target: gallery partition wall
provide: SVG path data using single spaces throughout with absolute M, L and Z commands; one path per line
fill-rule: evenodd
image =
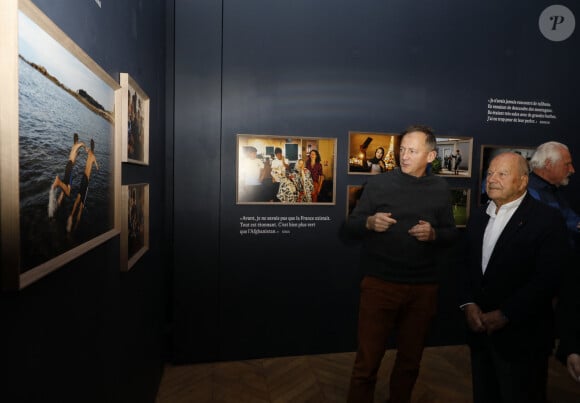
M 440 2 L 394 1 L 296 1 L 284 3 L 259 0 L 175 2 L 175 157 L 173 341 L 172 358 L 176 363 L 355 350 L 358 286 L 361 274 L 358 265 L 359 245 L 341 234 L 350 196 L 377 170 L 366 163 L 383 147 L 385 168 L 397 166 L 396 134 L 412 123 L 432 125 L 438 138 L 439 160 L 434 168 L 452 187 L 458 226 L 464 225 L 470 209 L 478 208 L 482 146 L 524 149 L 552 139 L 568 143 L 572 150 L 580 150 L 574 126 L 578 108 L 578 34 L 570 23 L 579 10 L 574 2 L 565 2 L 556 7 L 545 1 L 503 2 L 495 0 L 475 5 L 453 0 Z M 331 197 L 323 203 L 302 203 L 299 193 L 278 203 L 271 186 L 294 189 L 295 176 L 272 180 L 277 146 L 291 167 L 319 144 L 308 144 L 307 139 L 332 140 L 333 146 L 318 150 Z M 440 270 L 439 313 L 428 340 L 432 344 L 463 343 L 463 322 L 456 306 L 456 252 L 450 248 Z M 577 207 L 579 181 L 572 179 L 568 190 Z M 261 182 L 255 182 L 251 174 L 262 167 L 267 171 Z
M 166 137 L 173 138 L 165 132 L 166 21 L 167 2 L 131 0 L 120 2 L 100 0 L 77 1 L 5 0 L 0 3 L 1 61 L 0 126 L 0 243 L 1 272 L 0 315 L 3 319 L 1 343 L 4 348 L 2 368 L 5 375 L 1 400 L 25 402 L 153 402 L 165 360 L 168 297 L 167 272 L 171 256 L 166 227 Z M 122 72 L 131 79 L 122 81 Z

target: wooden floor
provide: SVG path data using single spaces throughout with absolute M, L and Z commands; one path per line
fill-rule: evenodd
M 354 360 L 355 353 L 338 353 L 331 354 L 261 359 L 178 366 L 166 366 L 155 403 L 182 403 L 229 402 L 233 403 L 300 402 L 324 403 L 331 402 L 345 402 L 350 374 Z M 424 354 L 420 375 L 413 394 L 412 403 L 472 403 L 469 354 L 466 346 L 427 347 Z M 580 385 L 571 379 L 562 365 L 551 359 L 549 374 L 549 402 L 554 403 L 580 403 Z M 385 402 L 388 396 L 388 379 L 395 351 L 388 350 L 380 370 L 375 402 Z

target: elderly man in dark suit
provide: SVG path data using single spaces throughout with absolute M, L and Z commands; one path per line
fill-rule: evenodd
M 534 199 L 527 193 L 528 169 L 526 160 L 516 153 L 503 153 L 493 159 L 487 173 L 486 190 L 491 200 L 487 206 L 471 215 L 467 228 L 467 267 L 462 271 L 461 304 L 469 330 L 468 337 L 471 353 L 474 403 L 545 403 L 548 360 L 554 345 L 554 330 L 552 300 L 557 291 L 561 270 L 565 267 L 569 253 L 565 223 L 558 211 Z

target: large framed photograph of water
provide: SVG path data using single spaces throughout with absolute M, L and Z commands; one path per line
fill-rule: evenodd
M 120 73 L 120 82 L 122 89 L 122 110 L 121 114 L 122 124 L 122 161 L 136 164 L 145 165 L 149 165 L 149 116 L 150 102 L 149 98 L 134 79 L 127 73 Z
M 17 290 L 25 287 L 120 233 L 121 138 L 119 113 L 121 102 L 121 87 L 77 45 L 29 0 L 3 0 L 0 4 L 0 139 L 0 228 L 1 286 L 3 290 Z

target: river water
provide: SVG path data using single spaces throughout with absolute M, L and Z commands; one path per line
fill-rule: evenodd
M 114 224 L 113 185 L 114 149 L 113 145 L 114 129 L 112 124 L 89 110 L 76 99 L 22 60 L 19 61 L 19 168 L 21 251 L 21 273 L 68 251 L 113 228 Z M 85 207 L 78 225 L 70 233 L 66 229 L 66 223 L 79 189 L 86 161 L 87 152 L 82 148 L 73 169 L 70 199 L 65 196 L 62 203 L 52 218 L 48 217 L 49 191 L 56 176 L 63 178 L 75 132 L 79 134 L 79 139 L 89 147 L 91 138 L 95 141 L 95 153 L 99 170 L 93 165 Z

